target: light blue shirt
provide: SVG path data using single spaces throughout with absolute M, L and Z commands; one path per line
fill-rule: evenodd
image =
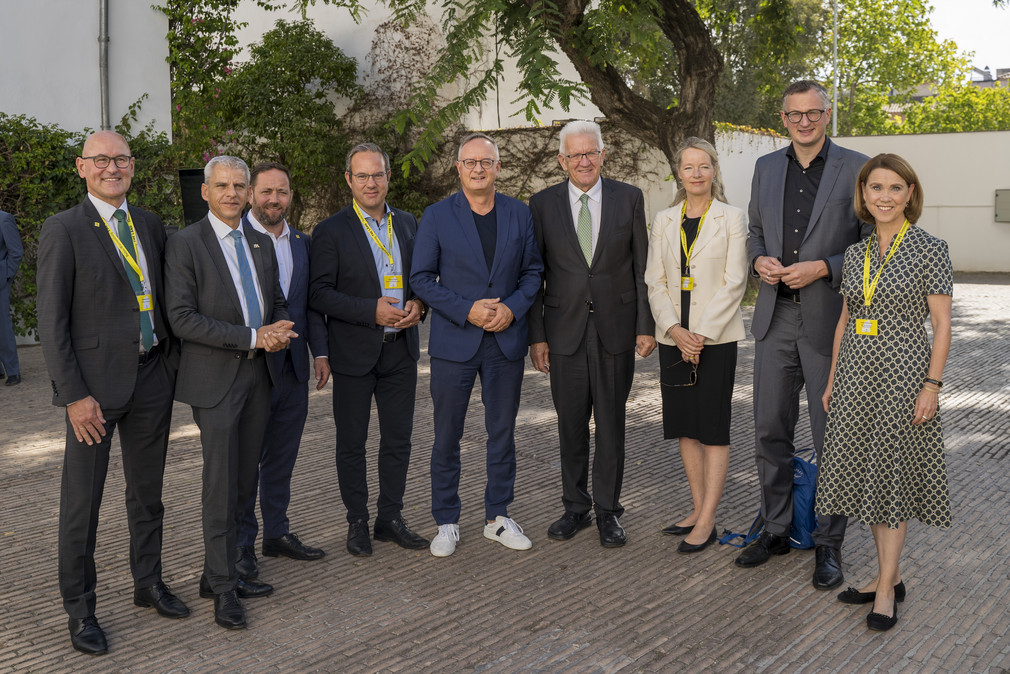
M 402 256 L 393 231 L 392 241 L 388 241 L 387 219 L 392 212 L 386 203 L 384 215 L 381 222 L 377 222 L 374 218 L 361 209 L 366 221 L 380 241 L 392 255 L 393 259 L 392 265 L 387 254 L 381 250 L 367 230 L 363 228 L 363 232 L 370 247 L 377 272 L 382 296 L 394 297 L 399 301 L 395 308 L 407 311 L 403 301 L 405 296 L 403 285 L 406 281 L 403 274 Z M 385 276 L 400 276 L 400 287 L 394 289 L 385 287 Z M 399 329 L 386 326 L 384 332 L 399 332 Z

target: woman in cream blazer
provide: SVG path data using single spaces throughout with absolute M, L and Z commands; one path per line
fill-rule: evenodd
M 726 204 L 715 149 L 708 141 L 691 137 L 682 144 L 675 157 L 678 190 L 674 206 L 657 214 L 650 233 L 648 261 L 645 275 L 660 353 L 664 438 L 677 438 L 691 491 L 693 510 L 680 521 L 662 530 L 664 534 L 687 535 L 677 548 L 680 553 L 700 552 L 716 539 L 715 516 L 728 468 L 731 400 L 735 377 L 737 341 L 746 337 L 740 307 L 747 281 L 746 218 L 743 211 Z

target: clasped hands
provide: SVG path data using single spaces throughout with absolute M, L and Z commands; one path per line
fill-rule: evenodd
M 501 302 L 499 297 L 491 299 L 482 299 L 474 302 L 467 316 L 467 321 L 477 327 L 489 332 L 501 332 L 510 326 L 514 319 L 514 315 L 507 305 Z
M 290 329 L 295 325 L 292 321 L 286 320 L 281 320 L 269 325 L 264 325 L 257 329 L 256 334 L 256 348 L 260 348 L 264 349 L 268 352 L 274 352 L 282 350 L 288 346 L 291 340 L 300 336 Z
M 376 325 L 404 329 L 417 325 L 421 319 L 423 306 L 419 300 L 415 299 L 408 300 L 405 304 L 405 310 L 395 307 L 400 302 L 395 297 L 383 296 L 378 299 L 376 310 Z
M 667 336 L 674 340 L 681 352 L 683 361 L 696 364 L 705 345 L 706 336 L 691 331 L 678 324 L 670 328 L 667 332 Z
M 784 267 L 778 259 L 768 256 L 759 256 L 755 261 L 754 267 L 763 282 L 776 286 L 779 282 L 783 283 L 791 289 L 796 290 L 807 286 L 820 278 L 827 276 L 827 269 L 824 261 L 820 260 L 798 262 Z

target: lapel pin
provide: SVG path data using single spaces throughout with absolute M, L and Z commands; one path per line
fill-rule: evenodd
M 253 246 L 254 249 L 258 249 L 260 248 L 259 244 L 254 243 Z
M 94 227 L 98 228 L 100 227 L 100 223 L 98 222 L 94 222 Z

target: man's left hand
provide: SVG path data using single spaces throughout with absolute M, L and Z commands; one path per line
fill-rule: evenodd
M 817 260 L 813 261 L 804 261 L 795 263 L 784 268 L 779 280 L 791 289 L 796 290 L 807 286 L 815 281 L 828 275 L 827 266 L 823 260 Z
M 324 388 L 329 379 L 331 372 L 331 368 L 327 357 L 316 357 L 314 360 L 314 371 L 316 382 L 316 390 L 320 390 Z
M 652 335 L 638 335 L 636 338 L 636 350 L 639 356 L 644 358 L 649 356 L 657 346 L 657 343 L 655 339 Z
M 404 329 L 412 327 L 416 325 L 420 322 L 422 314 L 420 302 L 412 299 L 406 302 L 405 307 L 408 311 L 407 315 L 391 326 L 398 329 Z
M 501 332 L 510 326 L 515 316 L 508 306 L 503 303 L 499 302 L 495 304 L 495 311 L 494 315 L 488 323 L 484 326 L 484 330 L 491 332 Z

